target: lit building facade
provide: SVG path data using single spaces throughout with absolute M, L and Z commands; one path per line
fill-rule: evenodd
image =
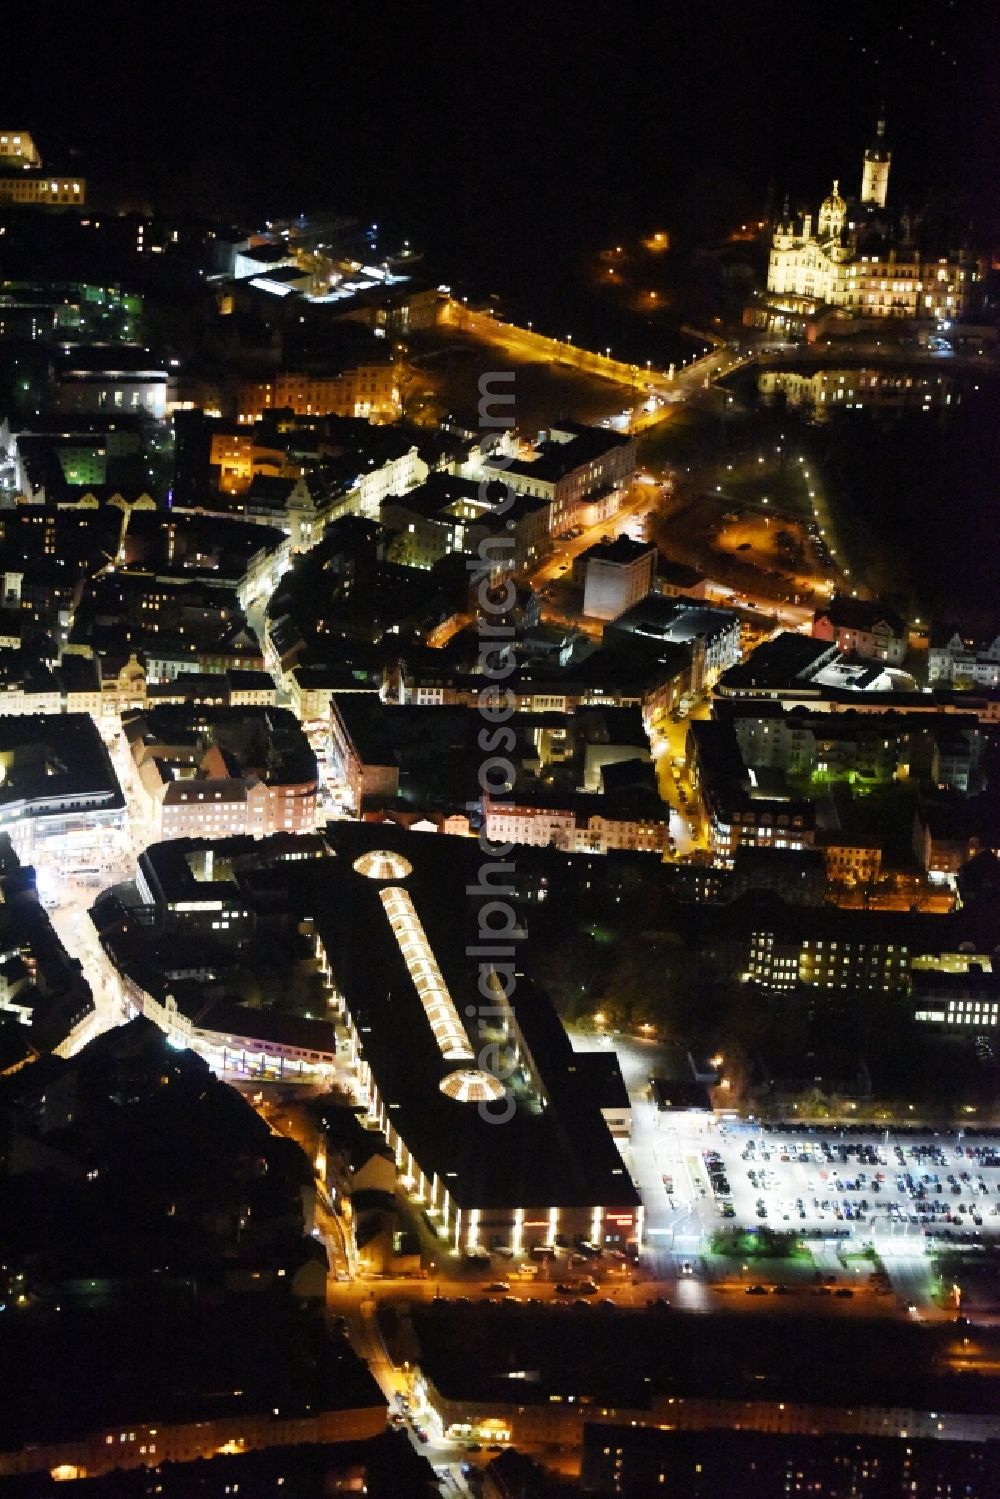
M 58 376 L 57 409 L 69 414 L 109 415 L 121 412 L 163 421 L 167 412 L 170 378 L 168 370 L 152 368 L 116 368 L 113 359 L 107 368 L 66 368 Z
M 56 1480 L 95 1477 L 125 1469 L 155 1469 L 163 1463 L 195 1463 L 219 1456 L 308 1443 L 358 1442 L 375 1437 L 385 1431 L 385 1404 L 373 1401 L 370 1405 L 353 1409 L 330 1409 L 303 1416 L 253 1410 L 221 1417 L 209 1416 L 201 1420 L 127 1421 L 61 1441 L 40 1442 L 21 1449 L 0 1454 L 0 1478 L 47 1471 Z
M 8 130 L 0 132 L 0 167 L 8 168 L 15 167 L 25 170 L 41 170 L 42 160 L 39 151 L 30 133 L 26 131 L 17 131 Z
M 45 207 L 83 207 L 86 195 L 84 179 L 78 177 L 43 173 L 42 158 L 30 133 L 26 131 L 0 130 L 0 206 Z
M 155 709 L 125 717 L 124 730 L 136 767 L 139 784 L 156 837 L 226 837 L 243 834 L 310 833 L 316 828 L 318 782 L 316 760 L 291 714 L 281 709 L 238 708 L 192 709 L 186 706 Z M 270 767 L 266 770 L 255 768 L 262 759 Z
M 397 366 L 387 362 L 359 365 L 331 375 L 319 375 L 306 372 L 280 372 L 266 380 L 240 382 L 237 403 L 241 423 L 253 422 L 267 411 L 289 409 L 302 416 L 334 414 L 368 419 L 392 421 L 400 414 L 400 397 Z
M 218 470 L 218 483 L 220 491 L 225 494 L 239 494 L 247 490 L 256 476 L 286 477 L 287 455 L 282 449 L 269 444 L 252 428 L 226 424 L 212 431 L 209 461 L 211 467 Z M 298 477 L 300 471 L 292 468 L 291 473 Z
M 634 437 L 569 421 L 562 421 L 550 429 L 528 458 L 487 462 L 486 472 L 496 472 L 515 493 L 532 495 L 550 501 L 551 527 L 555 534 L 565 525 L 591 526 L 614 516 L 637 470 L 636 441 Z
M 914 1020 L 948 1031 L 986 1034 L 1000 1029 L 1000 975 L 994 971 L 992 956 L 987 953 L 960 952 L 916 957 L 911 964 Z
M 435 1371 L 421 1364 L 413 1381 L 421 1418 L 440 1439 L 526 1446 L 536 1443 L 567 1448 L 579 1447 L 588 1425 L 597 1441 L 604 1426 L 614 1434 L 617 1421 L 632 1431 L 644 1427 L 667 1431 L 716 1432 L 723 1428 L 750 1432 L 817 1434 L 856 1434 L 933 1439 L 961 1432 L 961 1440 L 996 1441 L 1000 1420 L 991 1414 L 957 1415 L 899 1406 L 892 1408 L 860 1403 L 851 1409 L 801 1402 L 656 1395 L 643 1405 L 618 1404 L 591 1393 L 581 1379 L 580 1389 L 535 1397 L 533 1381 L 511 1379 L 513 1392 L 508 1396 L 464 1396 L 435 1385 Z
M 614 850 L 627 850 L 664 854 L 670 845 L 669 807 L 664 803 L 657 809 L 647 805 L 645 815 L 612 810 L 609 802 L 607 813 L 592 810 L 603 798 L 580 795 L 563 807 L 490 800 L 486 808 L 486 835 L 493 842 L 555 847 L 571 853 L 605 854 Z
M 883 410 L 932 410 L 961 404 L 963 397 L 962 382 L 935 371 L 925 374 L 887 369 L 841 368 L 822 368 L 807 372 L 763 367 L 758 374 L 758 388 L 763 399 L 771 405 L 779 394 L 788 407 L 806 412 L 813 423 L 823 423 L 839 411 L 868 409 Z
M 854 941 L 813 939 L 786 935 L 762 925 L 750 938 L 747 978 L 765 988 L 783 990 L 802 986 L 813 989 L 830 989 L 860 992 L 885 992 L 906 991 L 909 986 L 909 952 L 905 942 L 890 943 L 879 937 Z
M 50 177 L 25 173 L 18 175 L 0 176 L 0 206 L 9 205 L 28 207 L 82 207 L 85 201 L 85 182 L 82 178 Z

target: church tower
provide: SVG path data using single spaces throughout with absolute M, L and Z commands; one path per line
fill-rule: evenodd
M 877 134 L 875 142 L 867 147 L 864 154 L 861 199 L 862 205 L 873 205 L 884 209 L 886 205 L 891 152 L 884 144 L 885 119 L 880 117 L 877 126 Z

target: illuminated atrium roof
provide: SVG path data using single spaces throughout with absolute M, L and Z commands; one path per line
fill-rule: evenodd
M 474 1057 L 474 1051 L 436 961 L 426 935 L 407 892 L 397 885 L 379 890 L 379 896 L 441 1053 L 446 1060 L 468 1060 Z M 371 857 L 393 858 L 398 856 L 376 854 Z M 364 861 L 359 858 L 355 867 Z

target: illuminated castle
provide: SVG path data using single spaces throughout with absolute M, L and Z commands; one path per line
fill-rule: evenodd
M 840 309 L 854 317 L 923 319 L 947 324 L 966 313 L 977 273 L 975 261 L 963 252 L 924 260 L 912 238 L 909 216 L 894 217 L 886 211 L 891 153 L 885 143 L 885 121 L 879 119 L 875 141 L 864 151 L 860 197 L 845 200 L 835 180 L 816 217 L 809 211 L 796 218 L 785 217 L 773 234 L 767 281 L 770 322 L 775 327 L 818 312 L 825 306 Z

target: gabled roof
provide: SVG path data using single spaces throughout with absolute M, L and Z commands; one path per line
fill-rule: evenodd
M 876 600 L 857 599 L 846 595 L 835 595 L 828 607 L 816 611 L 814 618 L 817 622 L 826 618 L 835 627 L 869 632 L 881 626 L 887 628 L 893 635 L 902 636 L 906 634 L 906 626 L 900 614 Z

